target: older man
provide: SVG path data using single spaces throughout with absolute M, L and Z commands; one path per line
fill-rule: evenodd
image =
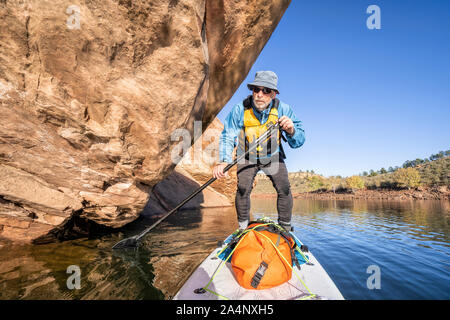
M 256 139 L 268 129 L 270 124 L 278 122 L 281 131 L 257 146 L 256 151 L 250 153 L 237 166 L 237 174 L 238 182 L 235 203 L 240 230 L 245 229 L 249 224 L 250 196 L 256 174 L 261 170 L 271 179 L 273 185 L 277 192 L 278 223 L 287 229 L 291 230 L 292 202 L 292 197 L 287 169 L 284 161 L 286 157 L 281 142 L 281 138 L 288 142 L 290 148 L 298 148 L 302 146 L 305 140 L 304 131 L 300 120 L 296 118 L 291 107 L 275 97 L 279 92 L 277 88 L 278 78 L 273 71 L 258 71 L 255 76 L 255 80 L 247 86 L 253 93 L 241 102 L 235 105 L 226 119 L 220 141 L 220 161 L 213 169 L 213 176 L 219 179 L 225 176 L 223 170 L 232 160 L 233 149 L 237 146 L 237 155 L 245 153 Z M 288 137 L 284 138 L 283 131 Z

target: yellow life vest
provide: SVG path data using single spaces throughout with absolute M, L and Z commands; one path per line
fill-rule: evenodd
M 263 125 L 257 118 L 251 105 L 252 96 L 250 96 L 244 100 L 244 126 L 239 135 L 239 147 L 242 152 L 246 152 L 254 141 L 258 139 L 261 135 L 265 133 L 270 126 L 278 121 L 278 110 L 279 100 L 275 99 L 267 120 Z M 263 141 L 256 147 L 256 151 L 251 152 L 246 158 L 249 159 L 249 156 L 253 158 L 266 157 L 271 155 L 272 151 L 276 150 L 278 146 L 281 146 L 281 137 L 279 129 L 276 134 Z

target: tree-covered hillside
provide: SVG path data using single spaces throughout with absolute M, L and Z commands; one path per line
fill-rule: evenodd
M 325 177 L 312 171 L 288 173 L 291 186 L 292 192 L 296 193 L 309 192 L 318 190 L 341 191 L 345 191 L 361 189 L 407 189 L 421 187 L 450 186 L 450 150 L 431 155 L 429 158 L 423 159 L 408 160 L 400 167 L 389 167 L 388 169 L 382 168 L 376 171 L 372 170 L 348 177 L 336 176 Z M 275 192 L 271 182 L 265 174 L 259 173 L 256 179 L 256 184 L 253 193 L 271 193 Z

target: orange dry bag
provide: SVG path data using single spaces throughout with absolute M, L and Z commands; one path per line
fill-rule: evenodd
M 294 249 L 296 245 L 295 241 L 287 231 L 274 223 L 269 223 L 251 222 L 250 224 L 240 237 L 240 241 L 236 244 L 231 263 L 234 274 L 238 282 L 243 288 L 250 289 L 268 289 L 282 284 L 290 280 L 292 276 L 292 259 L 295 259 Z

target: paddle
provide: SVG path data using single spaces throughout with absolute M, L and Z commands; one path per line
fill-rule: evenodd
M 138 247 L 140 240 L 150 231 L 169 216 L 175 212 L 181 207 L 203 190 L 211 184 L 217 179 L 213 177 L 202 186 L 190 195 L 178 205 L 170 211 L 164 215 L 154 223 L 139 234 L 122 240 L 115 244 L 112 248 L 115 249 L 134 248 Z M 270 125 L 265 133 L 260 136 L 246 152 L 237 158 L 231 163 L 224 168 L 223 172 L 226 172 L 253 150 L 263 141 L 269 138 L 274 130 L 279 128 L 278 122 Z

